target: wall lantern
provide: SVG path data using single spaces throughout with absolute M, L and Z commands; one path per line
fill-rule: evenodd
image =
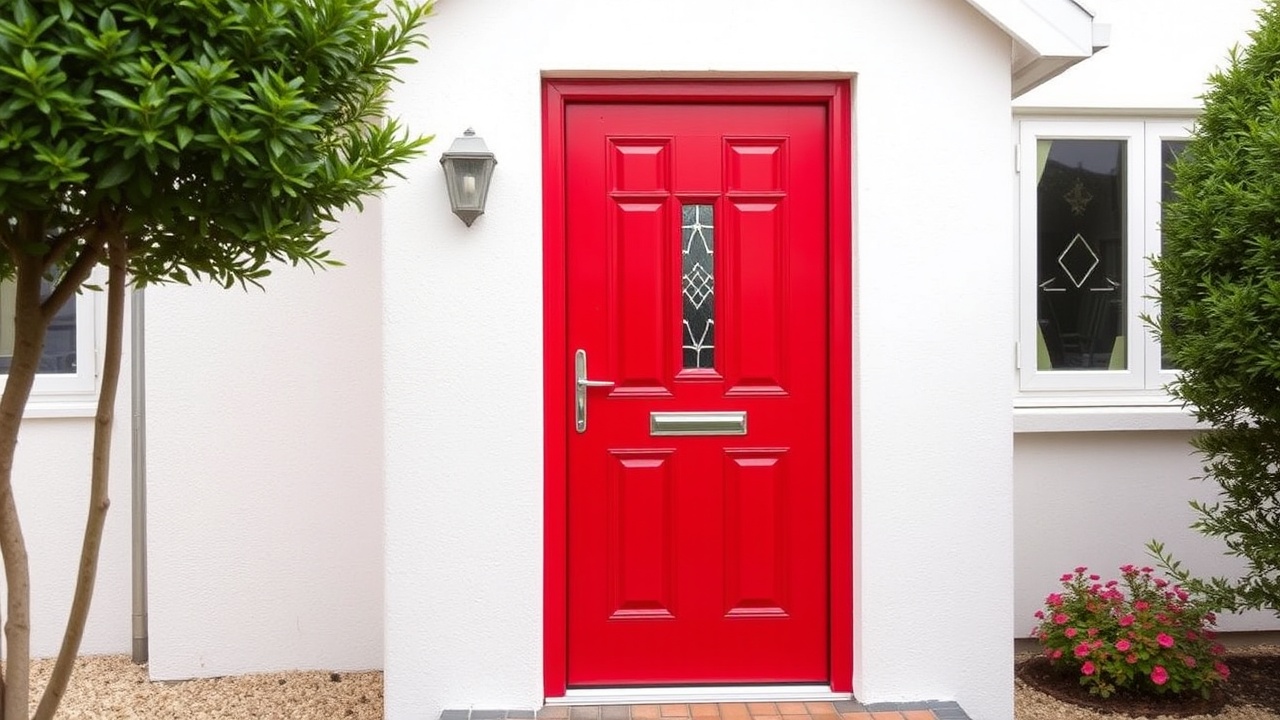
M 497 162 L 493 153 L 489 151 L 483 139 L 476 136 L 473 129 L 468 128 L 462 136 L 455 139 L 447 151 L 442 154 L 440 161 L 443 167 L 452 210 L 469 228 L 477 217 L 484 213 L 487 195 L 493 170 Z

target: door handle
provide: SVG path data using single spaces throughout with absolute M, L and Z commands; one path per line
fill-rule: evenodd
M 575 423 L 577 432 L 582 433 L 586 431 L 587 415 L 586 405 L 588 388 L 595 387 L 613 387 L 615 383 L 611 381 L 595 380 L 587 379 L 587 357 L 584 349 L 577 349 L 574 359 L 575 371 Z

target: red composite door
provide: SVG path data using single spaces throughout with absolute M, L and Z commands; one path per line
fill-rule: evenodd
M 817 683 L 829 682 L 828 341 L 827 113 L 820 105 L 763 104 L 585 103 L 566 106 L 567 323 L 574 422 L 568 440 L 567 682 L 570 687 L 664 684 Z

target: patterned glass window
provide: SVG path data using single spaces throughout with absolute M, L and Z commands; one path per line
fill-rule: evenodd
M 1038 168 L 1038 325 L 1053 370 L 1125 370 L 1124 348 L 1127 318 L 1125 290 L 1126 266 L 1126 143 L 1122 140 L 1065 139 L 1039 141 L 1037 149 L 1044 162 Z
M 1161 252 L 1161 204 L 1170 198 L 1172 175 L 1170 164 L 1186 147 L 1191 121 L 1075 119 L 1053 120 L 1029 119 L 1019 121 L 1018 169 L 1019 203 L 1019 331 L 1018 335 L 1019 407 L 1049 407 L 1165 404 L 1169 399 L 1165 387 L 1177 374 L 1145 320 L 1160 313 L 1151 291 L 1157 279 L 1148 260 Z
M 683 364 L 684 369 L 711 369 L 715 366 L 714 347 L 715 338 L 714 317 L 714 206 L 707 204 L 697 205 L 684 205 L 682 209 L 682 240 Z

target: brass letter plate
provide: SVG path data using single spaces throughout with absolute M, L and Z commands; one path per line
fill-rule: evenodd
M 728 411 L 726 412 L 650 412 L 650 436 L 703 436 L 726 435 L 745 435 L 747 431 L 746 411 Z

